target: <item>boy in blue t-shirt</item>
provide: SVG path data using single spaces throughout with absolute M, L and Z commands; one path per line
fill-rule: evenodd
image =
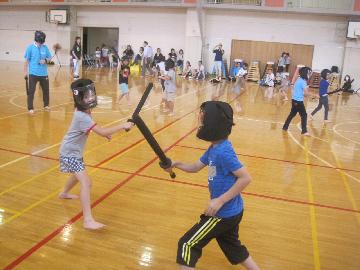
M 325 69 L 321 71 L 321 78 L 319 89 L 319 103 L 317 107 L 315 108 L 311 114 L 310 119 L 313 120 L 313 117 L 317 111 L 319 111 L 323 105 L 325 110 L 324 115 L 324 122 L 330 122 L 328 119 L 329 104 L 328 103 L 328 90 L 329 86 L 328 77 L 331 73 L 332 72 L 328 69 Z
M 36 31 L 34 40 L 35 42 L 27 47 L 24 57 L 26 61 L 24 67 L 25 79 L 28 80 L 27 99 L 27 106 L 30 114 L 34 113 L 33 103 L 34 95 L 36 87 L 37 82 L 40 82 L 41 87 L 43 94 L 44 110 L 48 111 L 50 110 L 49 103 L 49 85 L 47 65 L 47 61 L 50 61 L 51 57 L 51 53 L 46 45 L 44 45 L 46 37 L 45 33 L 40 31 Z
M 201 104 L 199 117 L 200 125 L 197 133 L 197 137 L 203 140 L 211 142 L 210 146 L 200 159 L 200 160 L 192 164 L 173 161 L 171 168 L 177 168 L 186 172 L 195 173 L 207 166 L 209 167 L 208 182 L 210 194 L 211 198 L 204 212 L 200 217 L 200 221 L 193 226 L 178 242 L 177 261 L 181 269 L 194 269 L 196 264 L 202 253 L 202 248 L 206 246 L 211 240 L 215 238 L 223 252 L 231 264 L 235 265 L 241 263 L 246 269 L 257 270 L 259 269 L 245 246 L 241 244 L 238 233 L 239 225 L 243 215 L 243 201 L 240 194 L 243 189 L 250 183 L 251 177 L 245 168 L 238 159 L 230 142 L 227 138 L 231 131 L 233 124 L 233 110 L 229 104 L 221 101 L 208 101 Z

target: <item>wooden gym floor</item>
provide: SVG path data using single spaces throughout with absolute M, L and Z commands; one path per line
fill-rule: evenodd
M 93 181 L 92 196 L 94 217 L 107 225 L 106 229 L 99 231 L 83 230 L 79 200 L 59 200 L 57 196 L 68 176 L 58 171 L 58 148 L 72 118 L 73 104 L 70 90 L 71 76 L 68 68 L 49 67 L 51 99 L 51 112 L 42 112 L 42 92 L 38 89 L 35 97 L 35 116 L 27 115 L 22 63 L 1 62 L 0 67 L 0 209 L 0 267 L 6 269 L 178 269 L 175 261 L 178 238 L 197 221 L 208 200 L 206 169 L 197 174 L 187 174 L 176 170 L 177 178 L 173 181 L 159 167 L 154 154 L 136 128 L 129 132 L 115 135 L 110 142 L 92 133 L 86 145 L 85 162 Z M 305 138 L 300 136 L 298 115 L 294 120 L 288 133 L 284 134 L 280 128 L 289 111 L 290 102 L 281 102 L 278 95 L 249 82 L 246 92 L 235 102 L 240 102 L 243 111 L 234 113 L 236 123 L 230 138 L 237 153 L 252 175 L 253 181 L 243 193 L 245 212 L 240 228 L 240 237 L 262 269 L 287 270 L 337 269 L 360 270 L 360 125 L 359 116 L 360 100 L 358 95 L 334 95 L 330 97 L 330 124 L 322 124 L 323 110 L 317 114 L 314 121 L 308 124 L 311 137 Z M 221 100 L 231 101 L 231 84 L 226 81 L 215 87 L 206 82 L 188 81 L 178 78 L 178 90 L 175 105 L 175 116 L 169 117 L 159 110 L 161 92 L 158 82 L 150 97 L 150 102 L 141 115 L 169 156 L 175 160 L 196 161 L 209 145 L 195 138 L 199 104 L 216 96 Z M 104 69 L 83 70 L 82 76 L 94 79 L 100 105 L 92 112 L 97 124 L 106 126 L 128 120 L 150 78 L 142 79 L 133 75 L 130 85 L 130 93 L 133 105 L 129 107 L 124 100 L 121 106 L 115 104 L 117 89 L 117 73 Z M 197 269 L 212 270 L 241 269 L 228 263 L 215 241 L 205 248 Z M 306 105 L 309 112 L 317 105 L 317 101 L 310 101 Z

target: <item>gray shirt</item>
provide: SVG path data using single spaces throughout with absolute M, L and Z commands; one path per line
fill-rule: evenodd
M 165 80 L 164 84 L 165 88 L 165 91 L 169 93 L 175 93 L 176 91 L 176 75 L 174 70 L 170 68 L 166 75 L 172 79 L 169 80 Z
M 64 137 L 60 149 L 60 156 L 83 158 L 83 151 L 86 141 L 88 135 L 91 130 L 95 125 L 95 123 L 89 114 L 85 112 L 79 111 L 75 111 L 70 127 L 68 131 Z

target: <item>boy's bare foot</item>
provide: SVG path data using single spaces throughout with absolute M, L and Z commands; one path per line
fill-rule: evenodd
M 80 197 L 77 195 L 75 195 L 62 192 L 63 193 L 61 193 L 57 196 L 61 199 L 77 199 Z
M 107 225 L 94 221 L 96 220 L 92 220 L 88 221 L 84 221 L 83 226 L 86 229 L 93 230 L 97 230 L 105 227 Z

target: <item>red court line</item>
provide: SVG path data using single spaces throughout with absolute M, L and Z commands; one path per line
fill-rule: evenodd
M 334 167 L 323 165 L 314 164 L 288 160 L 279 159 L 253 155 L 236 153 L 237 155 L 242 156 L 260 159 L 275 161 L 283 162 L 288 163 L 303 165 L 307 165 L 309 166 L 325 168 L 330 169 L 334 169 L 346 171 L 356 172 L 360 172 L 360 170 L 344 168 Z M 202 150 L 206 151 L 208 149 L 204 148 L 197 147 L 182 145 L 175 145 L 178 147 L 187 148 L 191 149 Z
M 360 210 L 356 210 L 352 209 L 344 208 L 316 203 L 308 203 L 310 202 L 296 200 L 273 196 L 254 193 L 243 192 L 242 194 L 264 198 L 295 203 L 315 206 L 325 208 L 334 209 L 338 210 L 351 212 L 360 213 Z M 241 154 L 237 154 L 239 155 L 257 158 L 259 158 L 277 161 L 281 161 L 291 163 L 298 163 L 302 165 L 307 165 L 314 166 L 323 167 L 331 169 L 338 169 L 336 168 L 319 165 L 302 163 L 276 159 L 247 155 Z M 101 162 L 96 165 L 85 164 L 87 166 L 93 168 L 121 173 L 130 174 L 134 174 L 134 172 L 131 172 L 114 169 L 103 167 L 99 167 L 105 162 Z M 57 161 L 59 159 L 38 155 L 33 155 L 28 153 L 0 148 L 0 150 L 22 154 L 46 159 L 53 160 Z M 196 184 L 183 181 L 171 180 L 172 182 L 179 183 L 187 185 L 202 187 L 207 187 L 206 185 Z M 139 176 L 160 180 L 169 181 L 168 179 L 146 175 L 140 174 L 136 174 Z M 205 149 L 199 148 L 180 145 L 175 145 L 179 147 L 190 148 L 201 150 L 207 150 Z M 129 149 L 129 146 L 121 151 L 113 155 L 113 157 Z
M 5 266 L 4 270 L 8 270 L 13 269 L 18 265 L 29 257 L 35 252 L 39 249 L 46 244 L 61 232 L 65 227 L 74 223 L 79 220 L 82 216 L 82 211 L 72 218 L 65 224 L 60 226 L 28 250 L 6 266 Z M 101 196 L 101 197 L 91 204 L 91 208 L 95 207 L 111 195 L 136 176 L 142 171 L 159 158 L 155 157 L 141 167 L 135 172 L 130 175 L 123 181 L 118 184 L 112 189 L 108 192 Z M 170 146 L 163 151 L 166 152 L 174 147 L 178 143 L 184 139 L 193 132 L 197 128 L 194 128 L 183 136 Z M 102 161 L 98 164 L 103 163 Z
M 117 152 L 106 159 L 102 161 L 95 165 L 87 165 L 91 167 L 96 167 L 100 166 L 115 157 L 131 148 L 140 143 L 146 140 L 144 138 L 137 141 L 123 149 Z M 21 151 L 8 149 L 0 147 L 0 151 L 4 151 L 14 153 L 35 157 L 42 158 L 50 160 L 58 160 L 58 158 L 54 158 L 41 155 L 24 152 Z M 184 118 L 190 114 L 196 111 L 198 109 L 195 109 L 172 121 L 152 133 L 154 135 L 158 133 L 168 127 Z
M 256 193 L 250 192 L 242 192 L 243 195 L 252 196 L 268 199 L 299 204 L 308 205 L 337 210 L 351 212 L 356 213 L 360 213 L 360 210 L 356 210 L 352 209 L 339 207 L 335 206 L 322 204 L 318 203 L 312 203 L 304 201 L 297 200 L 280 197 L 273 196 Z M 170 179 L 148 175 L 138 173 L 137 176 L 162 181 L 167 181 L 165 182 L 180 184 L 204 188 L 208 188 L 208 186 L 207 185 L 188 182 L 182 180 Z M 124 171 L 110 168 L 102 167 L 98 168 L 100 169 L 127 174 L 133 174 L 130 172 Z

